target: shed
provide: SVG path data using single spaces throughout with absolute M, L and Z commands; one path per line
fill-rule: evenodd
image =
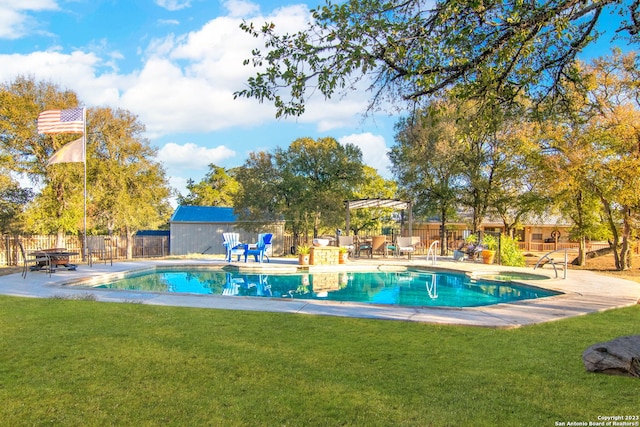
M 224 250 L 222 232 L 239 232 L 241 242 L 253 243 L 257 242 L 257 233 L 244 230 L 248 224 L 239 222 L 232 207 L 202 206 L 181 206 L 176 209 L 170 220 L 170 255 L 204 254 L 215 255 L 224 255 Z M 283 254 L 283 246 L 284 222 L 280 221 L 264 226 L 261 232 L 273 233 L 272 244 L 272 254 Z

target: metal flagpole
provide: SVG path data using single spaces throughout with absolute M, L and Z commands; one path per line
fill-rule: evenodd
M 83 203 L 84 224 L 83 231 L 83 261 L 87 261 L 87 155 L 86 151 L 87 139 L 86 111 L 86 107 L 83 107 L 83 122 L 84 126 L 83 139 L 83 148 L 84 180 Z

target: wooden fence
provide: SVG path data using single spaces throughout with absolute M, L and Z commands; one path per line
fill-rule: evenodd
M 108 258 L 115 260 L 127 259 L 127 238 L 122 236 L 87 236 L 87 242 L 86 253 L 82 236 L 64 236 L 63 247 L 70 252 L 75 252 L 79 253 L 71 258 L 71 262 L 78 263 L 83 261 L 83 254 L 87 254 L 91 251 L 94 255 L 94 261 L 99 261 Z M 20 265 L 23 261 L 22 255 L 19 248 L 18 241 L 22 243 L 26 253 L 40 249 L 55 248 L 57 239 L 55 235 L 37 235 L 21 236 L 3 235 L 0 241 L 0 265 Z M 135 236 L 133 240 L 133 258 L 144 258 L 163 257 L 169 255 L 169 236 Z

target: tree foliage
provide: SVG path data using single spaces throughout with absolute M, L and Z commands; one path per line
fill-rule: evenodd
M 427 108 L 399 122 L 397 127 L 396 142 L 390 154 L 395 174 L 402 190 L 416 200 L 416 211 L 427 216 L 436 216 L 440 219 L 443 229 L 450 220 L 458 218 L 461 208 L 465 215 L 470 215 L 470 225 L 473 232 L 478 231 L 480 224 L 490 214 L 499 214 L 508 232 L 518 226 L 523 215 L 542 208 L 544 200 L 540 195 L 536 169 L 531 167 L 538 147 L 527 136 L 532 124 L 522 118 L 520 109 L 514 109 L 490 102 L 479 102 L 452 97 L 445 100 L 434 102 Z
M 566 212 L 571 216 L 575 224 L 574 233 L 581 241 L 590 238 L 599 238 L 603 236 L 602 226 L 607 226 L 606 234 L 614 251 L 616 267 L 621 270 L 631 267 L 631 246 L 636 237 L 640 198 L 637 189 L 640 184 L 640 114 L 638 101 L 640 97 L 636 78 L 639 67 L 635 54 L 623 55 L 618 52 L 611 57 L 599 59 L 592 64 L 581 66 L 583 85 L 577 87 L 569 82 L 564 83 L 568 101 L 563 111 L 557 111 L 548 121 L 544 134 L 540 136 L 541 146 L 545 149 L 551 174 L 549 180 L 557 190 Z M 594 207 L 597 200 L 600 206 L 594 216 Z
M 12 82 L 0 86 L 0 153 L 6 167 L 11 173 L 24 174 L 41 187 L 24 214 L 23 230 L 39 233 L 57 233 L 60 242 L 64 233 L 80 233 L 83 227 L 83 197 L 84 165 L 80 163 L 63 163 L 47 166 L 47 159 L 57 150 L 79 136 L 66 134 L 52 135 L 37 135 L 37 118 L 40 112 L 52 109 L 76 108 L 80 102 L 74 92 L 60 89 L 56 84 L 36 81 L 29 77 L 19 77 Z M 133 114 L 121 109 L 97 108 L 87 110 L 87 183 L 89 227 L 96 231 L 107 232 L 124 232 L 130 236 L 137 230 L 144 227 L 155 227 L 167 220 L 169 216 L 168 199 L 170 192 L 163 168 L 154 160 L 156 152 L 142 136 L 144 127 Z M 22 199 L 30 194 L 24 193 Z
M 88 119 L 88 192 L 90 199 L 89 205 L 93 228 L 97 231 L 123 233 L 130 237 L 138 230 L 148 228 L 155 228 L 166 223 L 170 214 L 170 207 L 168 201 L 171 191 L 163 168 L 155 159 L 156 151 L 142 135 L 145 129 L 136 116 L 123 109 L 98 108 L 89 110 Z
M 355 187 L 352 195 L 353 199 L 393 199 L 397 197 L 397 185 L 395 181 L 386 179 L 380 176 L 374 168 L 367 166 L 363 166 L 363 182 Z M 387 226 L 393 225 L 393 209 L 378 207 L 355 209 L 350 212 L 350 229 L 356 235 L 362 230 L 377 230 Z
M 237 170 L 237 179 L 242 185 L 235 199 L 235 211 L 241 221 L 251 221 L 255 224 L 260 218 L 262 223 L 274 219 L 285 219 L 287 228 L 293 233 L 296 243 L 302 235 L 308 236 L 310 232 L 315 237 L 322 231 L 334 229 L 344 222 L 344 200 L 350 198 L 355 187 L 364 181 L 361 151 L 352 144 L 341 145 L 334 138 L 322 138 L 315 140 L 308 138 L 301 138 L 292 142 L 288 149 L 276 148 L 273 153 L 252 153 L 244 166 Z
M 573 63 L 577 54 L 598 36 L 596 28 L 605 14 L 621 14 L 626 18 L 619 29 L 620 34 L 630 35 L 635 42 L 640 26 L 638 19 L 640 3 L 615 0 L 551 0 L 542 2 L 445 0 L 350 0 L 333 3 L 329 1 L 312 11 L 312 19 L 306 28 L 294 34 L 279 34 L 274 23 L 266 23 L 260 27 L 244 22 L 241 28 L 255 37 L 264 36 L 265 50 L 256 49 L 245 63 L 259 68 L 257 74 L 249 79 L 247 88 L 237 91 L 235 95 L 274 103 L 278 116 L 301 115 L 310 92 L 318 91 L 327 98 L 354 89 L 359 81 L 364 81 L 373 93 L 370 107 L 380 106 L 387 101 L 413 103 L 456 86 L 458 93 L 468 96 L 490 95 L 500 100 L 510 100 L 524 94 L 543 96 L 556 92 L 558 82 L 563 78 L 576 79 Z
M 35 183 L 41 184 L 45 188 L 38 194 L 26 214 L 25 225 L 27 230 L 39 232 L 57 232 L 59 244 L 65 232 L 75 233 L 81 230 L 82 206 L 82 197 L 78 198 L 78 194 L 82 195 L 82 170 L 75 164 L 63 172 L 58 166 L 46 167 L 46 161 L 55 151 L 68 142 L 77 139 L 78 135 L 39 135 L 36 130 L 38 113 L 48 109 L 61 109 L 78 107 L 77 95 L 71 91 L 60 89 L 57 85 L 46 82 L 38 82 L 28 77 L 18 77 L 12 83 L 3 84 L 0 88 L 0 150 L 14 159 L 11 168 L 13 172 L 25 174 Z
M 197 183 L 189 179 L 187 185 L 189 192 L 186 196 L 179 195 L 177 199 L 178 205 L 215 206 L 233 206 L 233 197 L 239 188 L 239 184 L 235 178 L 229 174 L 227 170 L 213 164 L 209 164 L 209 171 L 203 179 Z

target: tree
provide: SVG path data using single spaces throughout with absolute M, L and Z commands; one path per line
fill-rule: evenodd
M 32 189 L 22 189 L 14 180 L 9 180 L 7 175 L 2 175 L 0 187 L 0 231 L 2 234 L 9 233 L 14 233 L 19 231 L 23 228 L 22 219 L 22 215 L 27 204 L 33 199 L 34 195 Z
M 34 183 L 42 184 L 43 188 L 25 214 L 26 228 L 37 232 L 57 232 L 57 244 L 62 246 L 64 233 L 77 233 L 82 228 L 82 171 L 77 164 L 61 170 L 62 165 L 47 166 L 47 160 L 57 149 L 78 137 L 77 135 L 38 135 L 36 128 L 38 114 L 44 110 L 72 108 L 79 104 L 76 94 L 71 91 L 63 90 L 51 83 L 36 82 L 33 78 L 18 77 L 13 82 L 0 86 L 0 149 L 14 159 L 11 167 L 14 172 L 26 174 Z
M 300 198 L 295 201 L 303 207 L 313 230 L 313 238 L 318 237 L 321 227 L 334 229 L 343 222 L 343 202 L 351 196 L 354 187 L 363 181 L 362 158 L 361 151 L 355 146 L 351 144 L 340 145 L 334 138 L 322 138 L 315 140 L 308 138 L 301 138 L 294 141 L 287 150 L 276 149 L 276 162 L 282 173 L 283 182 L 289 181 L 301 191 Z
M 116 232 L 127 235 L 127 257 L 132 258 L 133 237 L 138 230 L 146 228 L 155 228 L 167 222 L 171 211 L 168 201 L 171 191 L 163 168 L 155 159 L 156 151 L 143 136 L 145 129 L 136 116 L 123 109 L 97 108 L 89 111 L 88 168 L 89 206 L 93 229 L 109 233 Z
M 640 204 L 640 196 L 637 191 L 640 181 L 640 113 L 638 109 L 639 89 L 634 77 L 638 75 L 638 62 L 634 54 L 624 56 L 617 52 L 612 57 L 597 60 L 590 66 L 582 65 L 581 71 L 585 85 L 576 87 L 567 81 L 566 90 L 571 96 L 564 112 L 553 117 L 551 129 L 543 139 L 549 150 L 550 164 L 556 164 L 557 176 L 574 185 L 567 190 L 576 207 L 589 207 L 594 197 L 600 201 L 602 221 L 609 227 L 610 244 L 614 254 L 617 269 L 624 270 L 631 267 L 631 246 L 634 239 Z M 581 233 L 587 238 L 587 232 L 593 232 L 593 218 L 581 214 L 580 219 Z
M 238 191 L 239 183 L 223 168 L 210 163 L 209 171 L 206 175 L 199 183 L 195 183 L 193 180 L 189 179 L 187 185 L 189 192 L 186 196 L 179 195 L 177 198 L 178 204 L 183 205 L 212 206 L 233 206 L 233 195 Z
M 243 165 L 235 171 L 236 179 L 243 184 L 233 196 L 233 202 L 234 210 L 239 220 L 244 222 L 245 230 L 256 232 L 271 222 L 283 219 L 285 211 L 291 213 L 290 209 L 295 206 L 296 195 L 289 192 L 284 184 L 272 153 L 262 152 L 251 152 Z M 295 235 L 299 235 L 300 225 L 296 220 L 296 216 L 290 215 L 287 219 L 287 226 Z
M 418 111 L 412 116 L 400 120 L 396 125 L 396 143 L 392 148 L 389 156 L 393 166 L 393 170 L 402 190 L 408 194 L 411 199 L 415 200 L 414 212 L 426 217 L 438 216 L 443 232 L 447 223 L 457 216 L 458 194 L 460 184 L 461 164 L 458 160 L 460 155 L 456 126 L 457 118 L 455 108 L 449 103 L 434 103 L 422 111 Z M 448 245 L 443 241 L 441 247 L 442 254 L 446 253 Z
M 364 181 L 360 184 L 355 186 L 351 197 L 354 199 L 391 199 L 397 197 L 397 185 L 395 181 L 385 179 L 379 175 L 375 169 L 368 166 L 363 166 L 363 173 Z M 356 236 L 361 230 L 372 229 L 378 229 L 391 224 L 393 210 L 389 208 L 362 208 L 350 211 L 350 228 Z
M 363 182 L 362 156 L 360 150 L 352 144 L 341 145 L 334 138 L 322 138 L 315 140 L 308 138 L 301 138 L 294 141 L 286 150 L 278 147 L 271 153 L 252 153 L 244 164 L 237 172 L 237 179 L 242 183 L 242 187 L 236 196 L 234 202 L 235 211 L 241 221 L 254 221 L 255 226 L 262 225 L 270 220 L 284 218 L 288 229 L 292 232 L 296 246 L 303 233 L 308 240 L 310 230 L 316 238 L 321 230 L 334 229 L 343 222 L 343 201 L 351 197 L 353 188 Z
M 327 98 L 355 88 L 358 81 L 364 81 L 373 93 L 370 108 L 388 101 L 413 103 L 454 86 L 465 96 L 490 95 L 507 101 L 529 92 L 543 96 L 553 92 L 562 78 L 574 78 L 573 60 L 582 49 L 597 38 L 597 28 L 602 16 L 620 14 L 627 17 L 619 29 L 620 34 L 628 34 L 636 42 L 640 27 L 638 2 L 625 3 L 618 0 L 552 0 L 544 2 L 525 2 L 514 0 L 483 2 L 460 0 L 439 0 L 434 3 L 421 0 L 350 0 L 334 4 L 330 2 L 312 11 L 312 20 L 305 29 L 295 34 L 278 34 L 274 23 L 266 23 L 258 29 L 253 23 L 244 22 L 241 27 L 252 36 L 265 38 L 265 52 L 256 48 L 246 62 L 262 69 L 249 79 L 247 88 L 236 92 L 235 96 L 253 98 L 274 103 L 277 110 L 276 116 L 301 115 L 304 111 L 309 91 L 318 91 Z

